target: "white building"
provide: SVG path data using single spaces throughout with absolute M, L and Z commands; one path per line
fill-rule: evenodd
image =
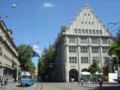
M 71 77 L 74 77 L 76 81 L 77 79 L 78 81 L 78 75 L 80 78 L 82 70 L 83 71 L 86 71 L 88 68 L 92 63 L 93 59 L 95 59 L 98 61 L 99 65 L 101 68 L 103 67 L 106 60 L 108 60 L 109 56 L 107 52 L 108 52 L 108 48 L 109 48 L 113 41 L 112 35 L 108 32 L 107 28 L 105 28 L 104 24 L 100 21 L 90 8 L 88 4 L 84 4 L 83 6 L 73 19 L 70 23 L 69 26 L 63 26 L 61 29 L 61 33 L 59 33 L 54 45 L 57 51 L 56 62 L 56 72 L 53 74 L 57 75 L 55 79 L 59 81 L 64 81 L 69 82 Z
M 18 54 L 16 50 L 16 47 L 13 41 L 12 36 L 12 30 L 8 30 L 6 26 L 2 20 L 0 20 L 0 79 L 13 79 L 13 77 L 16 77 L 17 79 L 17 75 L 15 73 L 17 69 L 18 71 L 18 67 L 20 63 L 19 64 L 18 58 Z

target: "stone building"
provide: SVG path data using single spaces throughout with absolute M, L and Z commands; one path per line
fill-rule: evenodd
M 7 29 L 6 25 L 5 25 L 4 21 L 0 20 L 0 79 L 2 78 L 4 79 L 9 78 L 7 79 L 12 79 L 14 75 L 16 77 L 15 73 L 18 69 L 19 63 L 18 58 L 18 54 L 16 50 L 16 47 L 13 41 L 12 36 L 12 30 Z
M 107 60 L 109 59 L 108 50 L 113 41 L 112 35 L 110 34 L 105 26 L 98 17 L 94 14 L 92 10 L 89 6 L 88 4 L 84 4 L 83 6 L 73 19 L 68 26 L 64 26 L 61 28 L 61 32 L 59 33 L 57 38 L 54 44 L 54 48 L 55 47 L 57 51 L 56 56 L 56 70 L 54 73 L 56 77 L 54 78 L 59 81 L 64 81 L 69 82 L 71 77 L 74 77 L 77 82 L 78 78 L 80 78 L 82 72 L 87 71 L 89 66 L 92 64 L 93 59 L 95 59 L 98 61 L 99 65 L 101 68 L 102 69 L 106 61 Z

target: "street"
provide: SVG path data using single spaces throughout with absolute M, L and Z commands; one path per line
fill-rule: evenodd
M 20 86 L 19 84 L 15 83 L 9 83 L 6 89 L 2 88 L 0 88 L 0 90 L 116 90 L 120 89 L 120 84 L 103 84 L 103 87 L 100 89 L 98 84 L 84 84 L 83 86 L 79 86 L 77 82 L 71 83 L 57 82 L 55 83 L 35 83 L 34 85 L 30 86 Z

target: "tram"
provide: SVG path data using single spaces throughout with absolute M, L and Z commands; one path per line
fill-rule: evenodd
M 20 82 L 21 86 L 28 85 L 29 86 L 33 84 L 34 84 L 35 80 L 34 79 L 34 74 L 33 74 L 29 72 L 22 72 L 21 74 L 21 78 Z

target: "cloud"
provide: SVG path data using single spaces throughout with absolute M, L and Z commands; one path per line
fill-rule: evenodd
M 31 46 L 34 48 L 32 49 L 38 49 L 40 47 L 36 45 Z
M 43 7 L 53 7 L 55 6 L 51 3 L 45 3 L 44 2 Z

